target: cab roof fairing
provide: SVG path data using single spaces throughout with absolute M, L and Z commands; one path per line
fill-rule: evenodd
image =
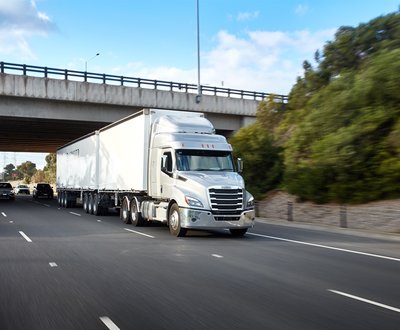
M 231 145 L 227 142 L 225 137 L 220 135 L 202 135 L 198 134 L 176 133 L 159 133 L 154 136 L 152 148 L 171 148 L 175 150 L 183 149 L 200 150 L 230 151 L 232 151 Z
M 188 115 L 176 116 L 166 115 L 156 119 L 153 124 L 153 134 L 166 133 L 178 133 L 215 135 L 215 129 L 212 124 L 209 120 L 203 117 L 198 116 Z

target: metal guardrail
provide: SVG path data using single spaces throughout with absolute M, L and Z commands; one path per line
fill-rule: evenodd
M 71 80 L 87 82 L 99 82 L 103 84 L 118 85 L 122 86 L 135 87 L 150 88 L 158 90 L 167 90 L 177 92 L 192 92 L 197 94 L 199 87 L 195 84 L 181 83 L 169 81 L 155 80 L 122 76 L 81 71 L 54 68 L 12 63 L 4 62 L 0 62 L 0 74 L 20 72 L 24 75 L 35 76 L 46 78 L 61 78 L 67 80 Z M 201 95 L 209 95 L 247 99 L 251 99 L 259 101 L 272 98 L 277 103 L 286 104 L 289 96 L 276 94 L 251 91 L 201 85 L 200 88 Z

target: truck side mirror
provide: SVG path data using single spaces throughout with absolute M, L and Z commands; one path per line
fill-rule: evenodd
M 242 173 L 243 169 L 243 162 L 241 158 L 238 158 L 237 161 L 237 171 L 238 173 Z

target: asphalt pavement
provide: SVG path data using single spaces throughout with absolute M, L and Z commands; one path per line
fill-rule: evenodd
M 174 238 L 165 226 L 158 224 L 142 227 L 127 226 L 116 215 L 100 216 L 87 215 L 81 208 L 60 209 L 55 200 L 33 200 L 31 196 L 18 196 L 15 201 L 0 201 L 0 329 L 249 329 L 400 329 L 400 241 L 389 237 L 311 227 L 269 223 L 260 220 L 243 238 L 233 238 L 228 231 L 190 231 L 185 238 Z

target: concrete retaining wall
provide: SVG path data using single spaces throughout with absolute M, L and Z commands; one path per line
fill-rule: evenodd
M 307 223 L 314 223 L 347 228 L 372 230 L 378 232 L 396 233 L 400 234 L 400 200 L 381 201 L 358 205 L 343 205 L 335 204 L 321 205 L 308 202 L 297 202 L 295 197 L 284 192 L 278 191 L 272 193 L 264 200 L 257 203 L 257 216 L 273 220 L 280 220 Z

